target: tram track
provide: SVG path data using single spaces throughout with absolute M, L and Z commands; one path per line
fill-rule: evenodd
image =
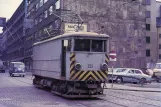
M 131 99 L 125 98 L 120 96 L 114 95 L 107 93 L 106 94 L 107 97 L 104 98 L 98 98 L 100 99 L 99 102 L 100 104 L 103 100 L 103 102 L 108 102 L 115 105 L 122 107 L 129 107 L 127 106 L 113 101 L 109 101 L 108 97 L 107 99 L 108 96 L 115 98 L 113 99 L 119 99 L 117 100 L 124 99 L 125 100 L 134 102 L 139 103 L 146 105 L 157 107 L 161 107 L 154 104 L 147 103 L 142 101 L 138 101 Z M 148 98 L 144 97 L 131 94 L 129 94 L 121 92 L 116 92 L 115 90 L 115 93 L 122 94 L 134 97 L 139 98 L 151 100 L 155 101 L 160 102 L 160 100 L 152 99 L 153 98 Z M 24 81 L 26 80 L 21 80 L 17 78 L 13 78 L 15 77 L 11 78 L 13 79 L 26 84 L 34 86 L 32 85 L 34 84 Z M 77 101 L 73 101 L 76 103 L 86 107 L 93 107 L 89 104 L 85 104 L 81 102 L 76 100 Z M 33 79 L 27 78 L 24 79 L 32 80 Z
M 136 101 L 136 98 L 135 99 L 124 98 L 123 96 L 114 95 L 106 93 L 106 96 L 107 96 L 106 99 L 102 99 L 102 100 L 107 101 L 107 98 L 108 96 L 113 97 L 115 99 L 117 98 L 117 99 L 122 99 L 127 101 L 132 101 L 132 102 L 140 103 L 145 105 L 149 105 L 149 106 L 161 107 L 157 105 L 152 104 L 144 102 L 144 100 L 141 101 Z M 159 100 L 157 101 L 159 103 L 160 101 Z M 148 98 L 145 98 L 145 99 L 148 99 Z M 152 100 L 152 99 L 149 99 L 149 100 Z M 156 101 L 156 100 L 153 100 L 153 101 Z M 133 95 L 131 95 L 133 97 Z M 136 96 L 135 96 L 136 97 Z M 139 98 L 140 98 L 140 97 Z M 109 99 L 109 98 L 108 98 Z M 119 100 L 118 101 L 119 101 Z
M 125 91 L 123 92 L 122 90 L 119 91 L 119 90 L 116 91 L 116 90 L 112 90 L 114 93 L 118 93 L 119 94 L 129 95 L 135 97 L 143 98 L 143 99 L 149 99 L 149 100 L 153 100 L 153 101 L 161 101 L 161 100 L 157 100 L 152 98 L 147 98 L 147 97 L 139 96 L 139 95 L 129 94 L 129 93 L 124 93 L 128 91 Z M 135 92 L 135 91 L 132 91 L 132 92 Z M 111 90 L 111 89 L 110 89 Z M 122 92 L 121 92 L 122 91 Z

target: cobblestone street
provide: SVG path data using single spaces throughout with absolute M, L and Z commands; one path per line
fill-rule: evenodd
M 31 76 L 26 76 L 25 78 L 21 77 L 9 77 L 7 73 L 5 74 L 0 74 L 0 93 L 1 91 L 0 98 L 0 107 L 142 107 L 160 107 L 161 105 L 161 93 L 153 92 L 144 92 L 126 91 L 106 89 L 105 91 L 106 97 L 102 98 L 94 99 L 83 99 L 71 100 L 67 99 L 57 96 L 53 95 L 49 90 L 44 90 L 35 88 L 32 84 L 32 80 Z

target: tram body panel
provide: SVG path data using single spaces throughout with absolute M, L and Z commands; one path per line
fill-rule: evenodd
M 45 43 L 38 45 L 34 46 L 33 51 L 33 74 L 36 75 L 42 76 L 45 77 L 60 79 L 61 69 L 60 65 L 61 61 L 60 57 L 61 49 L 61 40 L 56 40 L 58 41 L 51 41 L 47 43 Z M 56 47 L 56 51 L 55 49 Z

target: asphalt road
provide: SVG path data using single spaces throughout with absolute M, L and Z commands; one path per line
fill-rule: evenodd
M 51 91 L 46 89 L 46 90 L 35 88 L 32 84 L 32 80 L 31 76 L 26 76 L 25 78 L 21 77 L 9 77 L 7 73 L 6 74 L 0 73 L 0 107 L 161 107 L 161 93 L 153 92 L 142 92 L 114 90 L 105 90 L 106 97 L 102 98 L 92 99 L 83 99 L 71 100 L 67 99 L 54 95 L 49 92 Z

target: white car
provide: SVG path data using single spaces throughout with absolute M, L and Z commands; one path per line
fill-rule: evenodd
M 122 83 L 126 82 L 137 83 L 149 82 L 150 84 L 151 80 L 152 77 L 143 73 L 142 70 L 138 69 L 130 68 L 115 68 L 113 72 L 113 77 L 112 76 L 111 71 L 109 74 L 109 78 L 110 82 L 112 79 L 112 77 L 114 81 L 118 83 Z

